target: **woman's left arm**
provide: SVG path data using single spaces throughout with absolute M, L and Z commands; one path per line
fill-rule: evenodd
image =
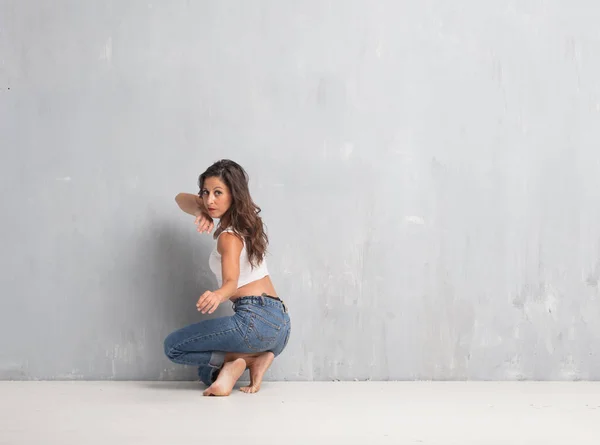
M 214 291 L 206 291 L 198 300 L 197 307 L 203 314 L 207 313 L 212 314 L 220 304 L 228 300 L 237 291 L 240 267 L 239 262 L 241 252 L 243 248 L 243 243 L 236 235 L 229 233 L 224 233 L 219 236 L 217 244 L 217 249 L 221 256 L 221 264 L 223 281 L 221 287 Z

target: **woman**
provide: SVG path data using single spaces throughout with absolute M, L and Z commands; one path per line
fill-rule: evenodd
M 263 227 L 262 219 L 258 215 L 261 210 L 251 199 L 248 186 L 248 176 L 241 166 L 230 160 L 221 160 L 209 167 L 199 178 L 200 195 L 181 193 L 177 195 L 176 201 L 182 210 L 196 217 L 197 231 L 209 233 L 214 228 L 213 217 L 220 220 L 214 235 L 217 243 L 209 258 L 209 266 L 216 276 L 220 287 L 213 291 L 208 290 L 201 295 L 196 305 L 201 314 L 212 314 L 219 305 L 231 299 L 235 315 L 202 321 L 183 328 L 170 334 L 164 341 L 165 352 L 169 359 L 176 363 L 198 366 L 199 377 L 209 387 L 204 392 L 205 396 L 226 396 L 230 394 L 235 384 L 246 369 L 250 370 L 250 385 L 240 389 L 245 393 L 254 393 L 259 390 L 264 374 L 276 356 L 280 354 L 288 343 L 291 326 L 287 308 L 277 295 L 268 273 L 265 255 L 268 239 Z

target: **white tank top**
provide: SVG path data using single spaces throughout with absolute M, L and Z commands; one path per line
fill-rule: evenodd
M 240 272 L 238 282 L 238 288 L 269 275 L 265 257 L 259 266 L 252 269 L 248 257 L 245 242 L 243 240 L 243 247 L 240 256 Z M 217 279 L 219 287 L 222 286 L 222 279 L 221 254 L 219 253 L 217 248 L 218 242 L 218 237 L 217 242 L 209 258 L 209 267 L 215 275 Z M 234 232 L 229 228 L 223 231 L 220 235 L 225 232 Z

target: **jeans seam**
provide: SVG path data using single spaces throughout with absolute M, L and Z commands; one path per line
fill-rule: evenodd
M 282 308 L 278 308 L 277 306 L 277 312 L 281 312 L 281 316 L 280 318 L 279 314 L 273 313 L 271 311 L 267 311 L 265 310 L 270 316 L 279 322 L 280 322 L 280 325 L 283 325 L 285 322 L 285 313 Z
M 254 332 L 255 330 L 258 337 L 259 342 L 272 342 L 276 341 L 277 336 L 271 337 L 264 337 L 260 336 L 258 332 L 255 328 L 254 323 L 251 322 L 251 326 L 250 327 L 254 328 Z M 260 351 L 264 349 L 262 348 L 257 348 L 252 346 L 250 341 L 249 338 L 250 334 L 248 333 L 244 336 L 244 340 L 248 348 L 254 351 Z M 252 320 L 256 319 L 257 315 L 254 313 L 252 313 Z M 263 317 L 258 317 L 261 318 Z
M 246 343 L 247 347 L 253 351 L 259 352 L 265 350 L 262 348 L 258 348 L 251 345 L 249 340 L 246 337 Z M 268 339 L 271 343 L 277 340 L 274 338 L 272 339 Z
M 285 315 L 286 313 L 282 307 L 280 307 L 273 305 L 267 305 L 263 306 L 260 304 L 247 304 L 247 306 L 252 307 L 259 307 L 257 308 L 269 307 L 273 309 L 275 309 L 281 312 L 282 317 L 281 318 L 277 315 L 270 313 L 271 312 L 263 308 L 263 310 L 267 312 L 274 318 L 279 321 L 283 324 L 285 320 Z M 244 309 L 248 312 L 255 314 L 257 312 L 255 312 L 250 309 Z M 241 308 L 244 306 L 240 305 L 239 307 Z
M 287 330 L 286 335 L 284 339 L 284 342 L 282 350 L 286 348 L 290 337 L 291 331 L 291 326 L 289 326 Z
M 281 325 L 276 325 L 272 322 L 268 320 L 264 317 L 258 314 L 254 314 L 256 315 L 256 318 L 258 318 L 268 325 L 274 329 L 279 330 L 277 331 L 281 330 Z
M 267 324 L 273 328 L 279 331 L 285 324 L 285 316 L 282 319 L 266 310 L 263 310 L 276 321 L 270 321 L 266 316 L 262 315 L 262 311 L 255 311 L 248 309 L 246 311 L 250 314 L 256 318 L 259 318 Z M 279 324 L 276 323 L 279 322 Z
M 220 368 L 210 364 L 211 363 L 207 363 L 199 364 L 199 363 L 177 357 L 173 359 L 171 359 L 171 360 L 177 363 L 187 365 L 195 366 L 200 367 L 205 366 L 209 367 L 213 369 L 220 369 Z
M 175 349 L 179 349 L 182 346 L 194 341 L 205 338 L 209 338 L 218 336 L 229 333 L 238 329 L 238 327 L 219 332 L 215 333 L 207 334 L 199 334 L 193 337 L 184 340 L 171 347 L 171 350 Z M 208 352 L 210 351 L 205 351 Z

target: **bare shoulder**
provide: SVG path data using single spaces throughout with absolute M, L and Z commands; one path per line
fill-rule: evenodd
M 240 237 L 230 232 L 223 232 L 219 237 L 217 243 L 217 248 L 218 252 L 222 255 L 228 253 L 235 253 L 239 255 L 243 248 L 243 242 Z

